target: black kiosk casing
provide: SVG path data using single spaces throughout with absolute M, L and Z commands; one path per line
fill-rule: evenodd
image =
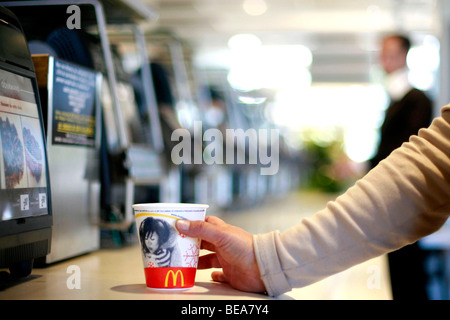
M 22 277 L 31 274 L 34 259 L 46 256 L 50 251 L 51 244 L 52 220 L 49 177 L 46 146 L 45 144 L 43 119 L 33 61 L 20 23 L 15 15 L 11 11 L 0 6 L 0 164 L 0 268 L 9 268 L 12 276 Z

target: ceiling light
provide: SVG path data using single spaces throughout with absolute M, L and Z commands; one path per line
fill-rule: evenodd
M 264 0 L 244 0 L 243 4 L 242 5 L 244 11 L 249 15 L 254 16 L 258 16 L 264 14 L 267 10 L 267 5 Z
M 253 48 L 257 47 L 261 45 L 261 40 L 256 36 L 252 34 L 236 34 L 229 39 L 228 43 L 228 47 L 231 49 L 244 49 Z

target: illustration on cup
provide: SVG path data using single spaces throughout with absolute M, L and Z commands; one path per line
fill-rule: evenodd
M 142 251 L 147 267 L 180 267 L 182 258 L 180 250 L 177 244 L 177 233 L 170 224 L 162 219 L 152 217 L 148 217 L 141 222 L 139 229 L 139 234 Z

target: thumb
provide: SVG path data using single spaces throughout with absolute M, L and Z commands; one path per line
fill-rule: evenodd
M 190 237 L 197 237 L 213 244 L 220 238 L 220 234 L 221 230 L 217 225 L 207 222 L 203 221 L 192 221 L 181 219 L 176 221 L 176 227 L 180 233 Z

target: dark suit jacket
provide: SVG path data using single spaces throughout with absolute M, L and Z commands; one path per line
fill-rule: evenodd
M 408 141 L 410 136 L 417 134 L 420 128 L 428 127 L 432 119 L 432 105 L 431 101 L 424 92 L 413 88 L 399 101 L 393 101 L 386 112 L 384 122 L 381 128 L 381 138 L 377 153 L 370 161 L 371 167 L 375 167 L 379 162 L 385 158 L 395 149 L 401 146 L 402 143 Z

